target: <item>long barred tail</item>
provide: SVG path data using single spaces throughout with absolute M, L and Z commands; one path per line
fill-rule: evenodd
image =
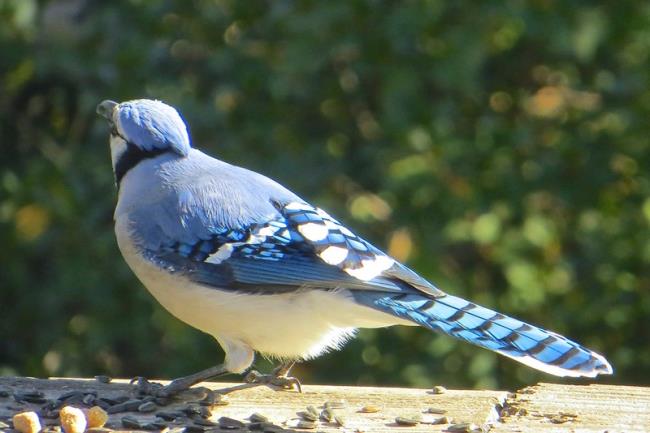
M 600 374 L 611 374 L 613 369 L 604 357 L 558 334 L 541 329 L 451 295 L 430 298 L 418 293 L 408 294 L 390 294 L 364 291 L 354 294 L 357 301 L 371 307 L 411 321 L 428 328 L 497 352 L 536 369 L 558 376 L 585 377 L 594 377 Z

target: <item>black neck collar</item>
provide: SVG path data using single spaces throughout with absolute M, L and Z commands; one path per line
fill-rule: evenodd
M 143 160 L 152 158 L 170 151 L 170 149 L 162 149 L 144 150 L 140 148 L 132 143 L 126 141 L 126 151 L 120 155 L 116 164 L 114 171 L 117 186 L 119 190 L 122 179 L 127 172 Z

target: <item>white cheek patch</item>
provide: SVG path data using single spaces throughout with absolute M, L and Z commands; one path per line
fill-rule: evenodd
M 387 256 L 377 256 L 370 260 L 362 260 L 361 267 L 355 269 L 349 268 L 344 268 L 343 270 L 350 275 L 358 279 L 365 281 L 371 280 L 379 275 L 384 271 L 390 268 L 394 263 L 394 259 Z
M 331 265 L 337 265 L 344 261 L 347 257 L 348 253 L 348 249 L 343 247 L 335 246 L 329 246 L 318 254 L 322 260 Z
M 325 225 L 311 222 L 310 222 L 296 226 L 297 230 L 307 239 L 311 241 L 319 241 L 324 239 L 328 235 L 329 231 Z

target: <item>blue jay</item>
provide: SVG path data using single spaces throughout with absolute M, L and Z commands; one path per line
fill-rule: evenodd
M 191 147 L 186 125 L 175 109 L 159 101 L 142 99 L 119 103 L 104 100 L 96 110 L 109 121 L 112 165 L 119 195 L 114 215 L 117 243 L 126 262 L 151 294 L 175 317 L 213 336 L 226 352 L 223 364 L 171 382 L 165 389 L 172 394 L 221 373 L 243 373 L 252 365 L 255 351 L 285 361 L 274 373 L 277 378 L 287 378 L 293 361 L 311 359 L 331 349 L 338 349 L 360 328 L 375 328 L 396 325 L 423 326 L 499 353 L 534 368 L 557 376 L 590 377 L 613 372 L 606 358 L 560 335 L 542 329 L 446 293 L 346 228 L 322 209 L 311 205 L 283 186 L 258 173 L 223 162 Z

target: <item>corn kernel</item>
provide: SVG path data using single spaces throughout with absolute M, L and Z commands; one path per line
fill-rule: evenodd
M 83 433 L 86 428 L 87 422 L 83 412 L 79 409 L 71 406 L 66 406 L 61 409 L 59 413 L 61 425 L 65 433 Z
M 32 411 L 19 413 L 13 416 L 13 423 L 15 429 L 22 433 L 38 433 L 41 429 L 41 424 L 37 414 Z
M 108 420 L 108 416 L 107 412 L 98 406 L 94 406 L 88 410 L 86 415 L 87 423 L 87 427 L 90 428 L 103 427 Z

